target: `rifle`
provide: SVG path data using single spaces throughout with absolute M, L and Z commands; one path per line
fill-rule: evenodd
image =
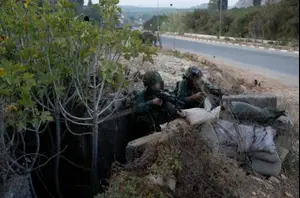
M 175 105 L 176 110 L 178 110 L 184 107 L 185 106 L 185 102 L 184 102 L 180 100 L 179 100 L 177 96 L 169 93 L 165 91 L 160 90 L 155 92 L 156 97 L 160 99 L 164 102 L 168 102 L 174 105 Z
M 222 91 L 221 89 L 217 88 L 209 88 L 208 90 L 210 94 L 219 98 L 222 98 L 223 95 L 229 95 L 229 94 L 225 92 L 227 91 Z

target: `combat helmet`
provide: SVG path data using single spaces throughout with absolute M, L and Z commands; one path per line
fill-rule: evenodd
M 161 83 L 162 89 L 164 85 L 161 75 L 160 77 L 160 75 L 157 71 L 147 71 L 144 76 L 143 79 L 143 83 L 145 87 L 150 87 L 156 84 L 157 83 Z
M 201 78 L 203 76 L 203 72 L 198 68 L 194 66 L 191 66 L 191 68 L 190 66 L 184 75 L 183 78 L 187 79 L 192 78 Z

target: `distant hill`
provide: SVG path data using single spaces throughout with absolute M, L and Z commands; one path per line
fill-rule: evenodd
M 153 14 L 157 13 L 158 9 L 157 7 L 146 7 L 130 6 L 126 6 L 122 5 L 120 6 L 122 9 L 123 13 L 153 13 Z M 171 7 L 168 8 L 164 7 L 159 7 L 159 11 L 163 13 L 167 12 L 171 12 L 176 11 L 176 9 Z
M 159 12 L 157 7 L 146 7 L 130 6 L 120 5 L 120 6 L 122 9 L 123 14 L 125 17 L 126 18 L 139 18 L 145 21 L 149 19 L 153 16 L 158 14 L 159 13 L 159 15 L 165 15 L 176 12 L 185 12 L 192 11 L 195 9 L 207 9 L 208 5 L 209 4 L 205 3 L 203 4 L 198 5 L 200 6 L 196 6 L 189 8 L 181 8 L 163 7 L 159 7 Z
M 189 9 L 207 9 L 208 7 L 208 3 L 202 3 L 204 4 L 200 4 L 199 6 L 194 6 Z

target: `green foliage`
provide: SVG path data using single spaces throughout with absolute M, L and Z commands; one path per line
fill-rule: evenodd
M 158 15 L 160 16 L 155 15 L 143 24 L 144 29 L 150 30 L 153 31 L 157 31 L 159 27 L 162 27 L 162 24 L 167 21 L 168 17 L 165 15 Z
M 133 173 L 129 174 L 125 172 L 122 172 L 115 175 L 111 178 L 110 184 L 106 191 L 103 193 L 95 196 L 94 198 L 115 198 L 119 197 L 128 198 L 166 198 L 171 197 L 165 194 L 167 193 L 162 192 L 160 188 L 156 186 L 150 184 L 144 177 L 136 176 Z
M 59 0 L 54 8 L 47 0 L 40 5 L 40 0 L 32 0 L 26 5 L 22 1 L 8 0 L 2 0 L 0 6 L 0 104 L 6 105 L 5 120 L 0 120 L 0 123 L 5 122 L 5 127 L 12 126 L 21 133 L 30 130 L 39 130 L 41 125 L 53 121 L 58 112 L 65 116 L 67 112 L 71 112 L 72 108 L 66 105 L 72 100 L 86 107 L 87 111 L 93 108 L 86 102 L 86 98 L 91 98 L 89 88 L 92 84 L 91 77 L 100 77 L 103 81 L 104 89 L 115 88 L 124 88 L 129 85 L 130 79 L 126 78 L 125 69 L 119 61 L 121 56 L 131 60 L 140 56 L 144 57 L 144 61 L 153 61 L 152 56 L 156 51 L 152 47 L 142 46 L 138 34 L 127 27 L 120 29 L 115 29 L 121 10 L 117 5 L 120 1 L 102 1 L 102 5 L 96 5 L 92 8 L 97 11 L 104 22 L 102 26 L 84 21 L 76 14 L 75 5 L 67 0 Z M 96 89 L 97 95 L 102 96 L 100 90 Z M 93 100 L 94 104 L 102 102 L 100 97 L 99 101 Z M 5 133 L 5 129 L 1 129 L 0 133 Z M 98 117 L 102 113 L 95 112 Z M 94 67 L 97 72 L 91 72 Z
M 238 9 L 233 9 L 222 12 L 222 35 L 228 36 L 245 38 L 245 37 L 258 39 L 279 40 L 298 40 L 299 34 L 299 1 L 295 0 L 283 0 L 276 4 L 270 4 L 259 7 L 253 7 Z M 219 14 L 217 6 L 218 1 L 211 0 L 208 10 L 197 9 L 193 12 L 189 12 L 182 16 L 178 15 L 178 21 L 184 24 L 184 29 L 189 32 L 205 34 L 216 34 L 219 30 Z
M 220 4 L 222 3 L 222 11 L 223 10 L 227 10 L 228 8 L 228 0 L 222 0 L 223 1 L 221 2 L 220 2 L 221 0 L 214 0 L 210 0 L 208 6 L 208 10 L 213 11 L 220 10 Z
M 180 152 L 170 147 L 166 147 L 158 153 L 158 157 L 156 161 L 152 166 L 150 172 L 155 175 L 159 175 L 163 177 L 164 178 L 168 178 L 176 176 L 181 169 Z

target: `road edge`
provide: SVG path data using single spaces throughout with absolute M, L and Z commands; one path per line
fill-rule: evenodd
M 292 53 L 297 54 L 299 55 L 299 51 L 292 51 L 280 49 L 265 47 L 260 46 L 250 45 L 235 43 L 220 41 L 211 40 L 207 39 L 198 38 L 194 38 L 178 35 L 176 35 L 175 38 L 180 38 L 180 39 L 196 41 L 201 41 L 209 43 L 227 44 L 235 46 L 247 47 L 261 49 L 273 51 L 288 53 Z M 174 38 L 174 35 L 164 34 L 161 35 Z

